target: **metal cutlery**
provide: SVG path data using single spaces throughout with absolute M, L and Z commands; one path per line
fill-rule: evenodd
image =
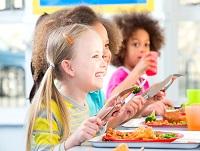
M 115 112 L 117 107 L 119 104 L 123 105 L 133 99 L 134 96 L 137 95 L 132 93 L 133 89 L 133 87 L 130 88 L 126 89 L 122 91 L 117 95 L 112 98 L 115 99 L 120 103 L 118 103 L 114 105 L 114 106 L 107 109 L 107 111 L 102 109 L 97 115 L 99 118 L 103 120 L 103 119 L 108 118 Z M 148 99 L 154 97 L 160 90 L 166 91 L 177 78 L 183 76 L 182 74 L 172 74 L 167 77 L 167 78 L 160 82 L 155 84 L 151 87 L 144 93 L 141 95 L 146 99 Z M 142 88 L 146 81 L 139 86 Z M 128 97 L 125 95 L 129 94 Z M 138 111 L 137 116 L 139 112 L 140 114 L 140 111 Z M 118 100 L 121 99 L 120 101 Z
M 112 107 L 105 113 L 105 109 L 104 111 L 102 110 L 99 112 L 97 116 L 101 118 L 101 119 L 105 119 L 107 117 L 113 116 L 112 115 L 116 110 L 117 105 L 125 105 L 123 104 L 130 102 L 128 101 L 132 100 L 135 95 L 141 91 L 133 93 L 132 93 L 134 89 L 134 85 L 133 87 L 126 89 L 121 92 L 116 96 L 113 98 L 116 98 L 117 102 L 120 102 L 116 104 Z M 140 85 L 138 88 L 142 88 L 146 82 L 146 80 L 144 80 Z M 129 94 L 128 97 L 125 95 Z M 102 113 L 103 111 L 104 113 L 104 114 Z M 120 101 L 118 100 L 121 99 Z
M 181 74 L 173 74 L 171 75 L 170 75 L 164 80 L 158 83 L 157 83 L 151 87 L 143 94 L 141 95 L 146 99 L 148 99 L 154 96 L 160 91 L 163 90 L 161 91 L 166 91 L 172 84 L 175 80 L 176 79 L 179 77 L 184 76 Z M 135 114 L 133 118 L 138 117 L 148 105 L 152 104 L 154 102 L 150 102 L 148 101 L 144 104 L 146 104 L 142 109 Z
M 174 74 L 170 75 L 164 80 L 160 82 L 155 84 L 151 87 L 143 94 L 141 95 L 146 99 L 150 98 L 154 96 L 161 90 L 162 90 L 166 91 L 171 85 L 174 81 L 176 79 L 179 77 L 184 76 L 181 74 Z

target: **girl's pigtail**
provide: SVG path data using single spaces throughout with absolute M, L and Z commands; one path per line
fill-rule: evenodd
M 30 116 L 28 123 L 29 123 L 28 128 L 27 139 L 26 150 L 29 151 L 31 148 L 32 137 L 35 121 L 36 123 L 36 118 L 38 117 L 38 113 L 41 111 L 46 109 L 47 117 L 46 117 L 49 122 L 50 120 L 50 133 L 52 133 L 52 113 L 50 101 L 52 98 L 52 92 L 53 92 L 57 91 L 53 89 L 55 89 L 53 75 L 53 68 L 51 65 L 46 72 L 41 82 L 40 86 L 33 99 L 32 103 L 30 107 L 29 118 Z

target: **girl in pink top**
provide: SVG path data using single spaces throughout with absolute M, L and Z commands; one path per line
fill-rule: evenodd
M 149 88 L 149 84 L 145 74 L 147 70 L 151 70 L 152 72 L 156 73 L 155 69 L 156 71 L 157 62 L 154 56 L 159 54 L 159 50 L 164 43 L 164 38 L 162 30 L 159 25 L 158 21 L 154 20 L 149 14 L 145 13 L 133 13 L 131 14 L 126 14 L 121 16 L 115 17 L 117 23 L 122 32 L 123 38 L 121 49 L 114 55 L 113 53 L 112 64 L 118 67 L 118 68 L 113 74 L 109 82 L 106 95 L 108 99 L 109 97 L 115 95 L 123 90 L 132 86 L 135 84 L 141 85 L 144 81 L 146 81 L 143 86 L 142 89 L 143 92 Z M 162 115 L 165 111 L 167 105 L 171 105 L 171 102 L 164 99 L 164 95 L 162 92 L 160 96 L 155 99 L 159 99 L 162 101 L 157 101 L 151 105 L 147 107 L 146 111 L 144 111 L 143 115 L 149 114 L 153 110 L 155 110 L 157 114 Z
M 124 81 L 129 74 L 130 72 L 126 67 L 122 66 L 118 68 L 113 74 L 109 82 L 107 93 L 107 96 L 105 97 L 109 98 L 111 94 L 113 89 L 119 85 L 122 81 Z M 144 75 L 138 78 L 140 79 L 136 81 L 137 86 L 138 85 L 141 85 L 142 83 L 143 86 L 141 91 L 140 94 L 144 92 L 149 88 L 149 83 L 147 79 L 147 77 L 148 76 Z

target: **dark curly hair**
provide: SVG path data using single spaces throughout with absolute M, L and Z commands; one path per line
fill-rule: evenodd
M 66 9 L 60 10 L 52 14 L 46 14 L 46 13 L 39 18 L 36 24 L 35 31 L 33 39 L 33 49 L 31 61 L 31 70 L 34 82 L 30 93 L 29 96 L 30 101 L 31 101 L 36 92 L 45 73 L 47 69 L 48 65 L 46 60 L 46 56 L 45 54 L 47 41 L 50 34 L 54 29 L 74 23 L 78 23 L 88 25 L 93 25 L 97 22 L 101 22 L 107 30 L 110 43 L 110 48 L 111 52 L 115 52 L 114 51 L 119 48 L 121 42 L 120 33 L 119 35 L 120 32 L 115 23 L 111 23 L 110 21 L 99 16 L 89 7 L 85 6 L 78 6 L 80 7 L 76 7 L 73 9 Z
M 109 44 L 109 48 L 111 52 L 111 54 L 115 54 L 120 49 L 122 41 L 122 36 L 121 32 L 118 27 L 116 23 L 113 21 L 111 21 L 107 19 L 100 17 L 100 21 L 104 26 L 105 27 L 108 34 Z
M 158 21 L 152 18 L 149 13 L 134 13 L 130 14 L 126 14 L 119 16 L 115 16 L 114 19 L 120 29 L 122 33 L 123 39 L 122 44 L 119 50 L 119 51 L 114 54 L 113 53 L 113 58 L 111 62 L 112 64 L 116 66 L 120 66 L 124 64 L 124 61 L 127 49 L 127 43 L 132 34 L 139 29 L 143 29 L 149 34 L 150 38 L 150 51 L 155 51 L 159 52 L 161 48 L 164 44 L 164 35 L 163 31 L 160 26 Z

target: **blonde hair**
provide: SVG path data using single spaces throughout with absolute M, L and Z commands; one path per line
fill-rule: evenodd
M 82 34 L 90 29 L 88 26 L 79 24 L 75 24 L 73 25 L 69 25 L 65 27 L 62 27 L 58 28 L 51 33 L 48 39 L 46 54 L 47 58 L 47 62 L 49 63 L 49 66 L 43 78 L 39 88 L 33 99 L 33 101 L 30 107 L 30 112 L 28 124 L 27 136 L 26 149 L 27 151 L 31 149 L 31 145 L 34 126 L 36 119 L 40 111 L 46 111 L 47 115 L 47 120 L 50 121 L 49 131 L 52 135 L 52 115 L 51 102 L 53 99 L 58 107 L 58 108 L 61 115 L 61 120 L 63 128 L 63 134 L 61 137 L 61 143 L 66 138 L 69 136 L 69 132 L 68 115 L 66 106 L 64 103 L 63 98 L 58 91 L 55 85 L 54 84 L 54 79 L 58 79 L 62 78 L 62 73 L 61 69 L 60 64 L 64 59 L 71 59 L 74 51 L 73 51 L 76 41 Z

